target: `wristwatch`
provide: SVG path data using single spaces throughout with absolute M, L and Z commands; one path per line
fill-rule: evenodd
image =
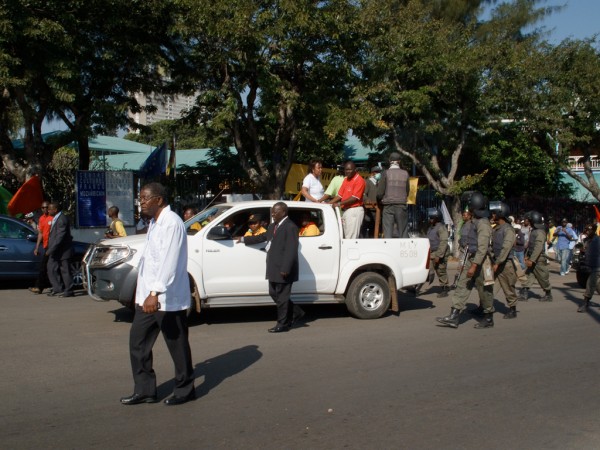
M 150 296 L 152 296 L 159 297 L 157 296 L 161 293 L 155 291 L 151 291 L 150 294 Z

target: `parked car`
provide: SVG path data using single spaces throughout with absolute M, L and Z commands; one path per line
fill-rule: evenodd
M 319 235 L 299 238 L 299 280 L 293 284 L 292 299 L 298 303 L 345 303 L 352 315 L 363 320 L 381 317 L 396 302 L 398 289 L 426 282 L 429 269 L 429 240 L 425 238 L 389 239 L 344 239 L 340 213 L 329 205 L 305 202 L 288 202 L 289 219 L 300 225 L 302 218 L 308 215 L 319 229 Z M 254 214 L 268 219 L 274 201 L 256 201 L 217 205 L 204 211 L 185 222 L 188 232 L 188 269 L 193 307 L 198 311 L 202 308 L 263 305 L 273 304 L 265 277 L 266 243 L 247 245 L 236 243 L 235 237 L 243 235 L 248 230 L 247 219 Z M 92 246 L 84 259 L 84 284 L 92 298 L 99 300 L 117 300 L 130 308 L 134 300 L 137 278 L 137 267 L 145 245 L 145 235 L 135 235 L 103 241 Z M 192 223 L 202 223 L 202 229 L 194 234 L 190 234 Z
M 36 256 L 34 252 L 37 239 L 37 232 L 27 224 L 17 219 L 4 215 L 0 215 L 0 280 L 34 280 L 38 277 L 40 265 L 43 254 L 43 250 Z M 81 262 L 89 244 L 82 242 L 74 241 L 74 256 L 72 260 L 73 279 L 76 286 L 83 285 Z

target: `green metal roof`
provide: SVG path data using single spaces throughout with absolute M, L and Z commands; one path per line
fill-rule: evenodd
M 90 151 L 94 153 L 99 157 L 105 156 L 108 169 L 121 170 L 138 170 L 154 148 L 154 146 L 112 136 L 99 135 L 89 140 Z M 344 160 L 352 160 L 356 162 L 362 162 L 369 160 L 369 153 L 374 152 L 374 146 L 364 146 L 356 136 L 349 134 L 344 147 Z M 178 150 L 176 155 L 178 168 L 184 165 L 192 167 L 196 166 L 197 162 L 211 163 L 208 154 L 209 148 L 204 149 L 194 149 Z M 44 140 L 65 131 L 55 131 L 43 134 Z M 13 145 L 17 148 L 23 148 L 22 140 L 14 140 Z M 233 154 L 237 153 L 235 147 L 230 148 Z M 71 146 L 76 148 L 77 144 L 73 142 Z
M 89 140 L 90 150 L 100 153 L 105 152 L 125 154 L 123 153 L 143 153 L 147 155 L 155 148 L 152 145 L 144 144 L 116 137 L 99 135 Z

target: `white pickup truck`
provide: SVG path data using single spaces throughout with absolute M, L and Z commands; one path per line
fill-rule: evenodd
M 425 282 L 429 269 L 429 241 L 425 238 L 391 239 L 343 239 L 340 211 L 328 205 L 305 202 L 288 202 L 289 218 L 301 228 L 302 215 L 307 214 L 320 230 L 319 236 L 299 237 L 299 280 L 293 284 L 292 299 L 299 304 L 334 303 L 345 303 L 352 316 L 363 319 L 379 318 L 390 308 L 397 310 L 398 304 L 397 297 L 398 289 Z M 258 215 L 268 222 L 274 201 L 255 201 L 214 205 L 206 209 L 185 223 L 188 233 L 188 269 L 193 308 L 199 312 L 201 308 L 246 306 L 272 304 L 265 275 L 265 244 L 247 245 L 237 243 L 234 237 L 243 235 L 247 230 L 247 220 L 252 215 Z M 90 248 L 83 260 L 84 283 L 90 296 L 97 300 L 116 300 L 127 306 L 133 306 L 139 258 L 145 242 L 145 235 L 136 235 L 99 242 Z M 190 227 L 197 222 L 202 224 L 202 229 L 194 234 Z

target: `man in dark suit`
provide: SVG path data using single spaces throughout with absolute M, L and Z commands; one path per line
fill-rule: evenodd
M 47 295 L 51 296 L 68 297 L 73 297 L 73 283 L 70 264 L 73 253 L 72 236 L 70 230 L 70 222 L 67 216 L 62 213 L 60 204 L 56 202 L 51 202 L 48 206 L 48 212 L 53 218 L 48 240 L 48 246 L 46 252 L 48 255 L 48 276 L 52 285 L 52 292 Z
M 277 307 L 277 322 L 276 326 L 267 330 L 272 333 L 287 332 L 295 322 L 304 316 L 304 311 L 290 300 L 290 296 L 293 282 L 298 280 L 298 253 L 299 239 L 298 228 L 288 217 L 288 206 L 282 202 L 278 202 L 272 207 L 271 214 L 273 221 L 264 234 L 243 237 L 238 240 L 248 245 L 267 242 L 266 278 L 269 282 L 269 293 Z

